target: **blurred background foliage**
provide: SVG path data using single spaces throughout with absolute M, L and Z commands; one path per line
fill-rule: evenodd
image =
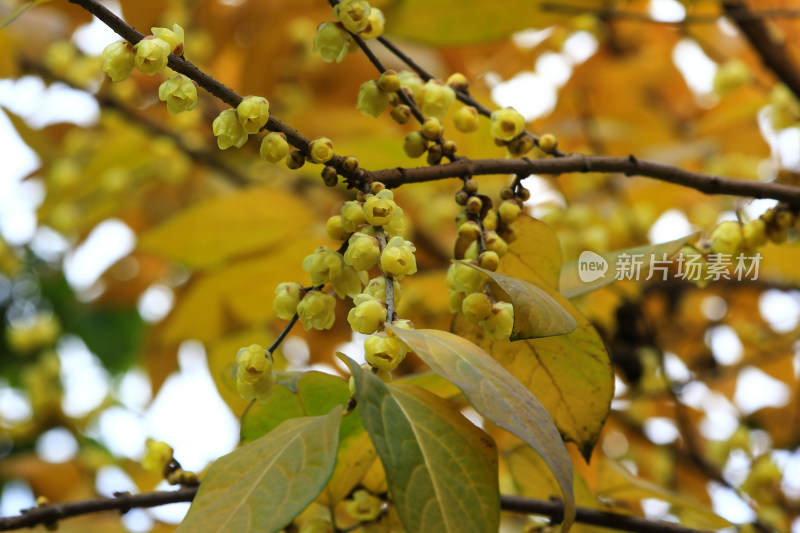
M 225 105 L 202 91 L 197 110 L 171 117 L 155 96 L 163 77 L 135 74 L 114 85 L 100 71 L 99 51 L 113 39 L 81 8 L 58 0 L 37 4 L 0 31 L 0 103 L 8 124 L 35 155 L 35 163 L 20 176 L 1 173 L 6 206 L 28 202 L 35 208 L 35 225 L 6 213 L 0 226 L 0 310 L 5 331 L 0 340 L 0 508 L 7 515 L 41 495 L 53 501 L 75 500 L 115 490 L 150 491 L 161 481 L 139 467 L 145 436 L 180 439 L 164 427 L 183 428 L 176 458 L 198 470 L 236 444 L 238 419 L 247 404 L 230 389 L 230 365 L 239 346 L 270 343 L 284 326 L 270 307 L 274 288 L 281 281 L 307 282 L 299 264 L 319 245 L 335 245 L 325 234 L 325 221 L 353 191 L 325 187 L 312 164 L 294 172 L 259 159 L 254 141 L 239 150 L 217 151 L 210 124 Z M 387 35 L 438 78 L 462 71 L 476 99 L 495 106 L 513 105 L 527 117 L 531 131 L 556 133 L 563 151 L 639 157 L 741 179 L 798 183 L 800 104 L 778 83 L 713 0 L 584 0 L 572 2 L 383 0 L 371 2 L 387 14 Z M 618 378 L 613 408 L 588 465 L 575 453 L 579 506 L 621 508 L 651 517 L 676 517 L 686 525 L 716 529 L 733 522 L 760 521 L 787 532 L 800 509 L 799 290 L 797 231 L 792 229 L 786 244 L 765 246 L 758 282 L 715 282 L 702 289 L 683 281 L 618 283 L 575 300 L 608 345 Z M 354 154 L 367 169 L 418 165 L 402 153 L 402 136 L 412 128 L 355 111 L 357 88 L 377 75 L 362 53 L 349 54 L 340 65 L 323 63 L 310 49 L 318 23 L 332 19 L 328 3 L 321 0 L 123 0 L 107 3 L 139 30 L 179 23 L 186 29 L 186 58 L 237 92 L 268 97 L 272 113 L 309 137 L 329 136 L 338 154 Z M 592 173 L 528 178 L 529 211 L 558 235 L 564 262 L 574 261 L 582 250 L 604 252 L 709 230 L 720 220 L 757 217 L 774 203 L 703 194 L 653 180 Z M 395 196 L 407 215 L 420 273 L 404 283 L 400 314 L 422 328 L 451 328 L 444 274 L 454 249 L 457 179 L 402 187 Z M 335 350 L 358 351 L 341 302 L 334 328 L 324 332 L 295 329 L 278 354 L 279 369 L 315 369 L 346 375 L 333 361 Z M 546 499 L 557 490 L 529 480 L 545 474 L 539 460 L 512 438 L 486 426 L 501 448 L 502 491 Z M 64 522 L 62 531 L 169 531 L 180 512 L 134 511 L 122 519 L 99 515 Z M 477 134 L 463 135 L 450 126 L 454 106 L 444 121 L 447 136 L 470 158 L 503 157 L 483 121 Z M 800 12 L 768 19 L 790 59 L 800 65 Z M 77 119 L 63 120 L 43 103 L 69 86 L 82 93 Z M 495 198 L 510 176 L 481 176 L 481 191 Z M 749 2 L 752 10 L 799 9 L 791 0 Z M 424 370 L 420 360 L 411 357 L 399 368 L 402 375 Z M 405 68 L 377 44 L 373 49 L 389 68 Z M 204 382 L 196 373 L 212 377 L 217 389 L 181 387 Z M 532 527 L 534 521 L 508 516 L 508 528 Z M 7 15 L 19 2 L 2 0 L 0 14 Z M 15 149 L 2 152 L 12 162 L 23 152 Z M 208 435 L 227 434 L 213 446 Z

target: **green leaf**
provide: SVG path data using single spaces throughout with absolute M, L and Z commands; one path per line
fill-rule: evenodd
M 339 377 L 316 371 L 310 371 L 301 375 L 291 387 L 277 384 L 266 403 L 255 403 L 242 421 L 241 436 L 243 442 L 251 441 L 268 433 L 284 421 L 305 416 L 318 416 L 329 412 L 337 405 L 344 405 L 351 396 L 347 382 Z M 325 490 L 327 501 L 335 504 L 347 496 L 366 473 L 377 456 L 366 433 L 357 411 L 343 418 L 339 432 L 339 442 L 335 470 Z
M 544 281 L 540 281 L 539 286 L 525 280 L 484 269 L 465 261 L 458 262 L 477 270 L 489 277 L 510 299 L 514 309 L 514 319 L 513 330 L 509 340 L 514 340 L 562 335 L 572 332 L 576 329 L 577 323 L 570 313 L 548 293 L 554 289 L 549 288 Z
M 571 461 L 554 421 L 539 400 L 512 375 L 489 355 L 477 346 L 458 336 L 447 332 L 432 330 L 406 330 L 388 325 L 387 328 L 400 338 L 436 372 L 458 386 L 480 414 L 523 440 L 541 456 L 555 476 L 563 496 L 565 513 L 563 531 L 568 530 L 575 516 L 575 505 L 572 486 L 573 474 Z
M 602 254 L 595 254 L 591 252 L 582 252 L 589 255 L 586 261 L 579 260 L 564 265 L 560 274 L 559 285 L 561 294 L 568 298 L 572 298 L 598 289 L 611 284 L 617 281 L 616 273 L 620 262 L 620 257 L 627 257 L 628 265 L 632 256 L 642 256 L 641 273 L 641 280 L 645 279 L 650 272 L 650 267 L 654 260 L 661 261 L 670 257 L 695 238 L 697 234 L 693 234 L 679 239 L 655 245 L 646 245 L 619 250 Z M 606 265 L 607 269 L 603 273 L 598 272 L 596 280 L 591 274 L 581 270 L 581 264 L 586 265 L 589 260 Z M 659 279 L 660 274 L 656 272 L 654 276 Z
M 187 516 L 176 531 L 184 532 L 276 533 L 285 527 L 316 498 L 332 475 L 336 459 L 338 435 L 343 408 L 337 405 L 327 416 L 297 418 L 285 421 L 268 434 L 220 458 L 209 467 Z
M 418 387 L 398 384 L 385 385 L 374 375 L 361 369 L 359 364 L 342 355 L 355 380 L 356 396 L 364 425 L 371 437 L 386 473 L 389 490 L 404 528 L 409 533 L 441 532 L 446 533 L 497 533 L 499 526 L 500 514 L 496 447 L 491 438 L 473 425 L 441 398 Z

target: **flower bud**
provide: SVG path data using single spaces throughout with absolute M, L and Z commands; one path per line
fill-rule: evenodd
M 554 134 L 548 133 L 540 136 L 538 145 L 541 150 L 546 153 L 550 154 L 554 153 L 557 149 L 558 142 Z
M 524 130 L 525 120 L 521 114 L 511 107 L 492 112 L 491 119 L 490 132 L 494 138 L 503 141 L 510 141 L 519 135 Z
M 470 294 L 479 291 L 483 281 L 483 277 L 480 271 L 477 270 L 461 263 L 453 263 L 449 268 L 446 277 L 446 285 L 449 289 L 466 294 Z
M 238 364 L 237 375 L 237 380 L 251 384 L 255 383 L 271 373 L 272 367 L 272 361 L 267 357 L 265 349 L 261 345 L 253 344 L 248 347 L 239 349 L 236 358 Z
M 270 132 L 262 140 L 259 151 L 261 157 L 266 160 L 272 163 L 277 163 L 286 158 L 290 151 L 291 150 L 284 133 L 278 132 Z
M 532 136 L 528 134 L 523 134 L 511 141 L 507 146 L 509 154 L 513 157 L 520 157 L 524 156 L 532 150 L 535 144 Z
M 344 262 L 358 270 L 368 270 L 377 264 L 380 254 L 380 246 L 378 240 L 372 236 L 357 232 L 352 235 L 349 240 L 348 247 L 344 255 Z
M 335 187 L 338 183 L 338 174 L 334 166 L 325 166 L 321 172 L 321 176 L 325 185 L 329 187 Z
M 403 148 L 407 156 L 413 158 L 417 158 L 424 154 L 428 146 L 428 142 L 419 131 L 412 131 L 407 134 L 404 139 Z
M 380 499 L 374 496 L 365 490 L 357 490 L 353 495 L 353 500 L 347 503 L 345 510 L 348 515 L 359 522 L 370 522 L 375 520 L 379 515 L 381 511 L 382 503 Z
M 368 281 L 362 293 L 381 300 L 385 300 L 385 277 L 381 275 Z M 393 279 L 393 299 L 396 308 L 400 304 L 401 298 L 401 284 L 395 279 Z
M 302 288 L 301 284 L 297 283 L 285 282 L 278 285 L 275 290 L 275 297 L 273 303 L 273 307 L 278 317 L 284 320 L 291 320 L 296 313 L 297 307 L 301 299 L 300 292 Z
M 342 168 L 347 172 L 353 172 L 359 168 L 359 162 L 355 156 L 350 155 L 343 158 L 342 163 Z
M 377 117 L 388 107 L 390 98 L 388 93 L 381 90 L 378 85 L 373 79 L 362 84 L 359 90 L 356 108 L 366 115 Z
M 382 73 L 376 83 L 380 90 L 389 93 L 394 93 L 399 90 L 401 87 L 400 79 L 397 73 L 393 70 L 387 70 Z
M 269 117 L 269 103 L 266 98 L 258 96 L 246 96 L 239 104 L 236 109 L 236 115 L 246 133 L 251 134 L 257 133 L 267 124 Z
M 475 132 L 479 127 L 479 121 L 477 109 L 471 106 L 462 106 L 453 116 L 454 124 L 457 130 L 466 133 Z
M 724 221 L 717 226 L 712 233 L 711 238 L 711 248 L 714 252 L 719 254 L 734 255 L 738 251 L 742 244 L 743 238 L 741 226 L 738 221 Z
M 415 249 L 414 245 L 409 241 L 405 241 L 402 237 L 392 237 L 383 250 L 380 257 L 380 266 L 382 271 L 387 275 L 401 279 L 405 276 L 414 274 L 417 271 L 416 260 L 414 255 Z
M 344 229 L 341 215 L 335 215 L 328 218 L 326 225 L 327 234 L 330 239 L 344 241 L 350 234 Z
M 135 65 L 139 70 L 148 75 L 153 75 L 161 71 L 166 67 L 171 49 L 168 43 L 161 39 L 151 36 L 147 36 L 134 46 L 136 52 L 135 59 Z
M 407 105 L 401 104 L 393 107 L 391 111 L 391 118 L 397 123 L 403 125 L 408 123 L 412 115 L 410 109 Z
M 347 30 L 353 33 L 358 33 L 366 29 L 369 22 L 369 16 L 371 9 L 369 3 L 363 0 L 342 0 L 334 8 L 334 15 L 344 26 Z
M 366 222 L 373 226 L 381 226 L 388 223 L 396 206 L 395 202 L 391 198 L 391 191 L 386 191 L 390 194 L 383 197 L 376 195 L 369 195 L 363 206 Z
M 285 160 L 287 168 L 294 170 L 301 168 L 305 163 L 306 158 L 304 153 L 299 150 L 292 150 L 288 155 Z
M 318 291 L 309 291 L 301 301 L 296 309 L 305 330 L 308 330 L 312 328 L 320 330 L 331 328 L 335 320 L 335 306 L 336 300 L 332 295 Z
M 492 304 L 488 296 L 482 292 L 475 292 L 466 296 L 463 300 L 461 310 L 467 320 L 473 323 L 477 323 L 487 319 L 492 311 Z
M 385 333 L 376 333 L 367 338 L 364 343 L 365 353 L 365 360 L 372 366 L 381 370 L 390 371 L 394 370 L 402 361 L 405 357 L 407 352 L 405 345 L 398 338 L 390 336 Z
M 454 73 L 447 79 L 446 84 L 453 89 L 457 91 L 466 91 L 469 85 L 468 81 L 465 75 L 461 73 Z
M 506 224 L 513 223 L 518 217 L 521 211 L 521 208 L 515 200 L 505 200 L 499 205 L 498 212 L 501 220 Z
M 163 476 L 167 467 L 173 458 L 173 449 L 165 442 L 147 439 L 145 453 L 142 459 L 142 466 L 147 471 L 158 475 Z
M 464 222 L 458 229 L 458 235 L 463 239 L 469 242 L 477 240 L 481 233 L 481 229 L 478 223 L 470 220 L 471 221 Z
M 124 80 L 129 76 L 133 69 L 135 64 L 135 54 L 134 49 L 127 41 L 123 40 L 112 43 L 105 48 L 102 53 L 103 64 L 102 70 L 108 74 L 112 81 L 116 82 Z
M 430 117 L 426 118 L 421 127 L 420 131 L 422 135 L 428 139 L 433 140 L 439 139 L 442 135 L 443 129 L 441 123 L 437 118 Z
M 497 212 L 493 210 L 488 210 L 483 220 L 483 225 L 484 229 L 492 231 L 496 230 L 498 225 L 499 219 Z
M 366 28 L 358 35 L 363 39 L 375 39 L 381 36 L 383 33 L 385 25 L 385 18 L 383 12 L 379 9 L 371 6 Z
M 187 77 L 181 74 L 176 74 L 161 84 L 159 88 L 158 95 L 160 100 L 166 102 L 167 106 L 168 112 L 173 115 L 194 109 L 197 103 L 197 89 L 195 83 Z
M 342 214 L 342 227 L 349 233 L 357 232 L 359 227 L 367 223 L 365 214 L 362 203 L 355 201 L 347 201 L 342 206 L 341 212 Z
M 373 334 L 385 322 L 387 315 L 387 310 L 383 301 L 368 295 L 360 294 L 354 298 L 355 307 L 349 311 L 347 319 L 354 331 L 364 334 Z
M 310 156 L 312 162 L 317 163 L 325 163 L 333 158 L 334 153 L 331 140 L 325 137 L 318 137 L 309 142 L 308 148 Z
M 508 249 L 508 245 L 505 240 L 500 237 L 496 232 L 492 231 L 487 231 L 484 236 L 484 241 L 486 249 L 497 253 L 499 257 L 503 257 L 507 253 Z
M 449 87 L 435 80 L 431 79 L 425 83 L 422 93 L 422 99 L 420 103 L 420 107 L 424 115 L 431 117 L 440 117 L 444 115 L 449 107 L 455 100 L 455 92 Z
M 214 135 L 217 136 L 217 142 L 220 149 L 225 150 L 232 146 L 239 148 L 244 145 L 248 137 L 237 117 L 236 112 L 232 109 L 226 109 L 213 121 L 212 128 Z
M 324 62 L 341 62 L 348 52 L 351 40 L 349 35 L 335 23 L 331 22 L 326 22 L 319 25 L 314 41 L 312 51 L 319 52 Z
M 477 260 L 480 267 L 486 269 L 484 270 L 496 271 L 499 265 L 499 257 L 497 253 L 493 251 L 485 251 L 479 255 Z
M 512 304 L 505 302 L 496 302 L 492 307 L 489 317 L 480 323 L 485 332 L 494 339 L 508 339 L 513 331 L 514 311 Z
M 340 254 L 326 246 L 320 246 L 311 254 L 305 257 L 302 264 L 302 268 L 309 273 L 313 285 L 317 286 L 333 280 L 342 274 L 344 262 Z
M 179 56 L 183 54 L 184 46 L 184 30 L 179 24 L 173 24 L 173 29 L 171 30 L 166 28 L 156 27 L 151 27 L 151 34 L 156 37 L 168 43 L 171 52 Z

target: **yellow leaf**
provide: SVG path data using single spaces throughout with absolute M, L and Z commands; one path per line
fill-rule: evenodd
M 296 197 L 275 189 L 261 188 L 253 188 L 207 201 L 184 211 L 160 226 L 147 232 L 140 241 L 140 248 L 166 258 L 182 262 L 194 268 L 206 269 L 231 258 L 266 249 L 275 249 L 287 245 L 306 233 L 310 224 L 316 221 L 313 213 Z

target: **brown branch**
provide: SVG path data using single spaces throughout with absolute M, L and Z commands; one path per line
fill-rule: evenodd
M 164 127 L 130 108 L 118 100 L 107 94 L 99 92 L 91 94 L 101 107 L 114 110 L 127 120 L 140 126 L 147 131 L 157 136 L 168 137 L 174 141 L 177 148 L 199 163 L 208 165 L 220 172 L 223 177 L 236 187 L 242 187 L 252 182 L 246 175 L 219 157 L 219 152 L 191 148 L 182 138 Z M 34 72 L 42 78 L 57 81 L 75 89 L 88 92 L 85 87 L 80 86 L 54 73 L 42 64 L 27 58 L 20 59 L 20 65 L 23 70 Z
M 545 2 L 540 5 L 540 11 L 573 14 L 592 14 L 605 20 L 618 19 L 637 22 L 670 25 L 699 24 L 710 24 L 717 23 L 724 14 L 710 15 L 699 15 L 687 16 L 678 22 L 657 20 L 644 13 L 610 9 L 592 9 L 580 6 L 550 2 Z M 762 20 L 772 18 L 791 18 L 800 16 L 800 10 L 791 8 L 776 8 L 738 14 L 730 18 L 736 21 L 745 21 Z
M 532 160 L 527 158 L 517 159 L 487 159 L 475 160 L 463 159 L 452 163 L 429 167 L 407 168 L 395 168 L 369 172 L 373 181 L 379 181 L 392 188 L 405 184 L 476 175 L 499 174 L 517 174 L 523 176 L 534 174 L 560 174 L 574 172 L 582 173 L 595 172 L 620 173 L 630 176 L 644 176 L 687 187 L 709 194 L 730 195 L 757 198 L 770 198 L 785 202 L 793 206 L 800 206 L 800 188 L 772 182 L 758 182 L 727 178 L 685 170 L 671 165 L 639 160 L 632 156 L 627 157 L 591 156 L 573 154 L 564 157 Z
M 183 57 L 170 54 L 168 64 L 171 69 L 188 77 L 197 83 L 201 87 L 235 109 L 243 98 L 242 96 L 207 74 Z M 69 0 L 69 2 L 76 4 L 94 15 L 120 36 L 133 44 L 137 44 L 145 36 L 129 25 L 105 7 L 95 0 Z M 271 114 L 265 128 L 271 131 L 284 133 L 289 143 L 307 155 L 309 139 Z M 344 176 L 351 177 L 353 173 L 347 171 L 341 167 L 342 158 L 336 154 L 328 164 L 336 167 L 337 171 Z
M 575 522 L 589 524 L 618 530 L 642 533 L 699 533 L 704 530 L 691 529 L 678 524 L 654 521 L 643 518 L 610 512 L 578 507 Z M 506 495 L 501 495 L 501 509 L 507 511 L 548 516 L 556 523 L 560 522 L 563 516 L 563 504 L 559 501 L 554 500 L 550 501 L 536 500 Z
M 784 45 L 777 40 L 770 31 L 765 21 L 753 16 L 753 13 L 743 1 L 733 2 L 729 1 L 722 4 L 726 15 L 733 20 L 759 55 L 764 63 L 792 92 L 796 97 L 800 99 L 800 73 L 787 54 Z
M 0 531 L 6 531 L 56 523 L 60 520 L 72 517 L 106 511 L 118 511 L 122 514 L 134 508 L 147 508 L 182 502 L 191 502 L 197 493 L 198 487 L 187 487 L 174 491 L 158 492 L 133 495 L 126 493 L 117 494 L 112 498 L 106 498 L 50 505 L 23 510 L 20 516 L 0 517 Z M 632 516 L 585 508 L 578 508 L 575 521 L 626 531 L 645 533 L 705 533 L 701 530 L 691 529 L 675 524 L 659 522 Z M 559 522 L 563 516 L 563 506 L 561 502 L 536 500 L 513 496 L 501 495 L 501 509 L 513 512 L 548 516 L 555 522 Z
M 134 508 L 147 508 L 175 503 L 192 501 L 197 491 L 197 487 L 188 487 L 173 491 L 148 493 L 132 495 L 127 493 L 116 494 L 113 498 L 106 498 L 50 505 L 23 510 L 21 515 L 9 517 L 0 517 L 0 531 L 29 528 L 39 525 L 55 524 L 62 519 L 105 511 L 115 510 L 123 514 Z

